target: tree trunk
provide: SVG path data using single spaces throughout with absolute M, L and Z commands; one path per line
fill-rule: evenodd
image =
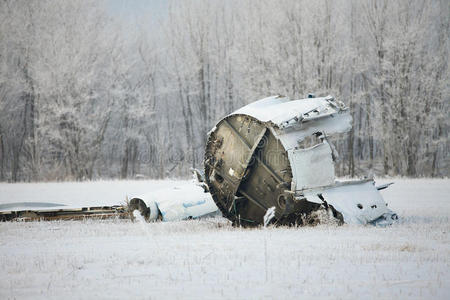
M 130 141 L 128 138 L 125 142 L 125 146 L 124 153 L 122 160 L 121 171 L 120 175 L 121 179 L 123 179 L 127 178 L 128 174 L 128 169 L 130 154 Z
M 5 163 L 5 159 L 6 155 L 5 152 L 4 137 L 3 132 L 1 126 L 0 127 L 0 182 L 3 181 L 4 181 L 5 177 L 4 169 Z

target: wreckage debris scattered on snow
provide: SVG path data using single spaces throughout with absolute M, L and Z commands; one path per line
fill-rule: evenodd
M 275 96 L 260 100 L 243 107 L 219 121 L 209 135 L 205 153 L 205 178 L 213 199 L 224 216 L 237 224 L 251 226 L 263 224 L 264 216 L 269 208 L 275 207 L 275 216 L 271 222 L 284 225 L 304 224 L 304 216 L 320 209 L 332 210 L 334 217 L 342 222 L 354 224 L 366 224 L 370 223 L 391 224 L 397 217 L 386 205 L 372 179 L 357 181 L 337 182 L 335 176 L 334 161 L 337 157 L 337 152 L 328 140 L 329 136 L 349 131 L 351 127 L 351 115 L 344 104 L 330 96 L 325 97 L 294 100 L 281 96 Z
M 107 206 L 83 207 L 54 203 L 38 202 L 23 202 L 19 203 L 14 203 L 0 204 L 0 221 L 38 221 L 67 220 L 82 220 L 88 218 L 102 219 L 113 218 L 129 218 L 129 213 L 127 207 L 121 205 Z
M 218 210 L 236 225 L 253 226 L 273 224 L 286 225 L 303 225 L 321 223 L 320 216 L 333 219 L 338 223 L 390 225 L 398 218 L 388 207 L 378 191 L 390 185 L 376 187 L 373 179 L 336 182 L 334 164 L 339 154 L 327 137 L 347 132 L 351 129 L 351 116 L 346 106 L 331 96 L 293 100 L 280 96 L 273 96 L 255 102 L 243 107 L 220 120 L 208 134 L 204 163 L 205 169 L 204 177 L 199 170 L 193 170 L 197 182 L 162 190 L 131 199 L 127 208 L 120 206 L 68 209 L 70 208 L 53 207 L 17 210 L 0 210 L 0 216 L 5 220 L 27 218 L 32 220 L 42 218 L 47 219 L 62 218 L 124 216 L 134 217 L 135 211 L 139 211 L 145 221 L 173 221 L 214 215 Z
M 211 194 L 206 190 L 202 182 L 184 184 L 170 188 L 161 190 L 138 197 L 132 198 L 129 203 L 129 211 L 139 210 L 146 221 L 175 221 L 187 219 L 193 219 L 213 215 L 218 211 L 217 207 L 212 199 Z

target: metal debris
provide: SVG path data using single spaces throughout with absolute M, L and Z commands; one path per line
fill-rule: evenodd
M 356 224 L 368 224 L 386 216 L 384 220 L 393 221 L 397 216 L 388 209 L 378 190 L 386 187 L 375 187 L 373 180 L 338 182 L 335 177 L 334 162 L 337 156 L 336 150 L 328 141 L 327 136 L 346 132 L 351 129 L 351 115 L 344 104 L 330 96 L 325 97 L 294 100 L 281 96 L 275 96 L 260 100 L 243 107 L 219 121 L 209 135 L 205 153 L 205 178 L 213 199 L 223 214 L 235 224 L 250 226 L 263 224 L 264 216 L 269 208 L 274 207 L 276 223 L 285 225 L 304 224 L 305 215 L 309 215 L 324 207 L 333 213 L 334 217 L 342 222 Z

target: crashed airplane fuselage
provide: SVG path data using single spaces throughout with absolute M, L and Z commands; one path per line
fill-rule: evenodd
M 351 128 L 351 116 L 346 106 L 342 102 L 330 97 L 290 100 L 286 97 L 275 96 L 260 100 L 243 107 L 219 121 L 209 134 L 205 154 L 205 178 L 214 201 L 225 217 L 236 223 L 249 226 L 262 224 L 264 216 L 269 208 L 275 207 L 274 222 L 278 224 L 304 224 L 305 216 L 320 209 L 325 209 L 332 213 L 333 217 L 342 222 L 356 224 L 365 224 L 370 223 L 389 224 L 398 217 L 388 209 L 372 179 L 341 182 L 336 181 L 334 163 L 337 156 L 336 150 L 328 140 L 331 135 L 348 132 Z

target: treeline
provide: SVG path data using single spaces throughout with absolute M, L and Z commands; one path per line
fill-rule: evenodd
M 0 181 L 79 180 L 100 178 L 171 177 L 187 176 L 189 167 L 201 167 L 206 134 L 221 117 L 250 102 L 270 95 L 281 94 L 297 100 L 312 92 L 319 96 L 331 94 L 350 106 L 353 116 L 353 130 L 335 142 L 341 157 L 336 173 L 341 176 L 361 176 L 367 174 L 417 176 L 449 176 L 449 35 L 449 4 L 447 0 L 388 0 L 304 1 L 293 0 L 261 1 L 171 1 L 155 26 L 147 27 L 148 22 L 125 22 L 112 13 L 106 1 L 82 0 L 5 0 L 0 2 Z

